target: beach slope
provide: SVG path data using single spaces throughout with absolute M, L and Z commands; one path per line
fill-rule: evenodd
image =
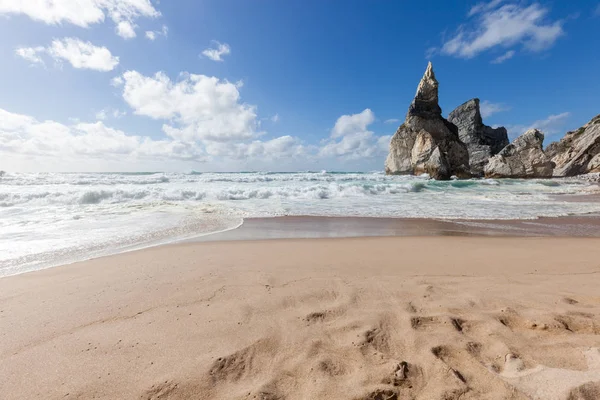
M 600 239 L 432 237 L 391 237 L 191 243 L 158 247 L 0 279 L 0 397 L 4 399 L 396 399 L 600 399 Z

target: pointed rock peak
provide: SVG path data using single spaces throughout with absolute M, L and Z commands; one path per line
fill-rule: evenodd
M 437 82 L 431 61 L 429 61 L 423 79 L 432 80 Z
M 425 117 L 430 117 L 441 116 L 441 109 L 438 104 L 438 82 L 436 79 L 431 62 L 429 62 L 426 70 L 418 86 L 416 94 L 409 110 L 409 115 Z
M 431 101 L 435 101 L 437 104 L 438 98 L 438 88 L 439 84 L 435 77 L 435 74 L 433 70 L 432 64 L 433 63 L 429 62 L 426 70 L 421 80 L 417 89 L 416 97 L 422 100 Z

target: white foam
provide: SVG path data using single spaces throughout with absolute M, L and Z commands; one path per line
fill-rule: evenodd
M 491 180 L 487 179 L 440 182 L 430 180 L 428 176 L 388 176 L 381 173 L 336 173 L 321 171 L 294 173 L 196 173 L 98 174 L 88 173 L 66 174 L 5 174 L 0 181 L 0 275 L 7 274 L 1 270 L 19 271 L 61 261 L 76 254 L 84 254 L 166 240 L 171 237 L 210 233 L 239 224 L 240 218 L 292 215 L 475 219 L 534 219 L 541 216 L 559 216 L 600 212 L 600 202 L 567 201 L 570 195 L 598 192 L 598 185 L 588 181 L 575 179 L 555 180 Z

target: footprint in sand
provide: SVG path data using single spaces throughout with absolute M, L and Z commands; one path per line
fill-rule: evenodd
M 412 329 L 419 330 L 425 330 L 431 328 L 436 325 L 442 326 L 445 325 L 450 325 L 458 332 L 462 333 L 465 326 L 465 321 L 459 318 L 453 317 L 424 316 L 415 316 L 410 319 Z
M 398 400 L 398 395 L 394 390 L 388 389 L 379 389 L 370 393 L 364 397 L 362 397 L 356 400 Z
M 577 400 L 600 399 L 600 353 L 600 349 L 596 348 L 582 350 L 588 364 L 588 371 L 579 371 L 548 367 L 540 365 L 530 369 L 526 369 L 522 360 L 510 353 L 505 356 L 504 370 L 498 375 L 504 380 L 533 399 L 540 400 Z

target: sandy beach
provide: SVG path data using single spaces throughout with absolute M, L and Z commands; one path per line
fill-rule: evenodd
M 600 308 L 598 251 L 600 238 L 390 237 L 380 238 L 310 239 L 192 243 L 163 246 L 0 279 L 0 398 L 5 399 L 495 399 L 600 399 Z

